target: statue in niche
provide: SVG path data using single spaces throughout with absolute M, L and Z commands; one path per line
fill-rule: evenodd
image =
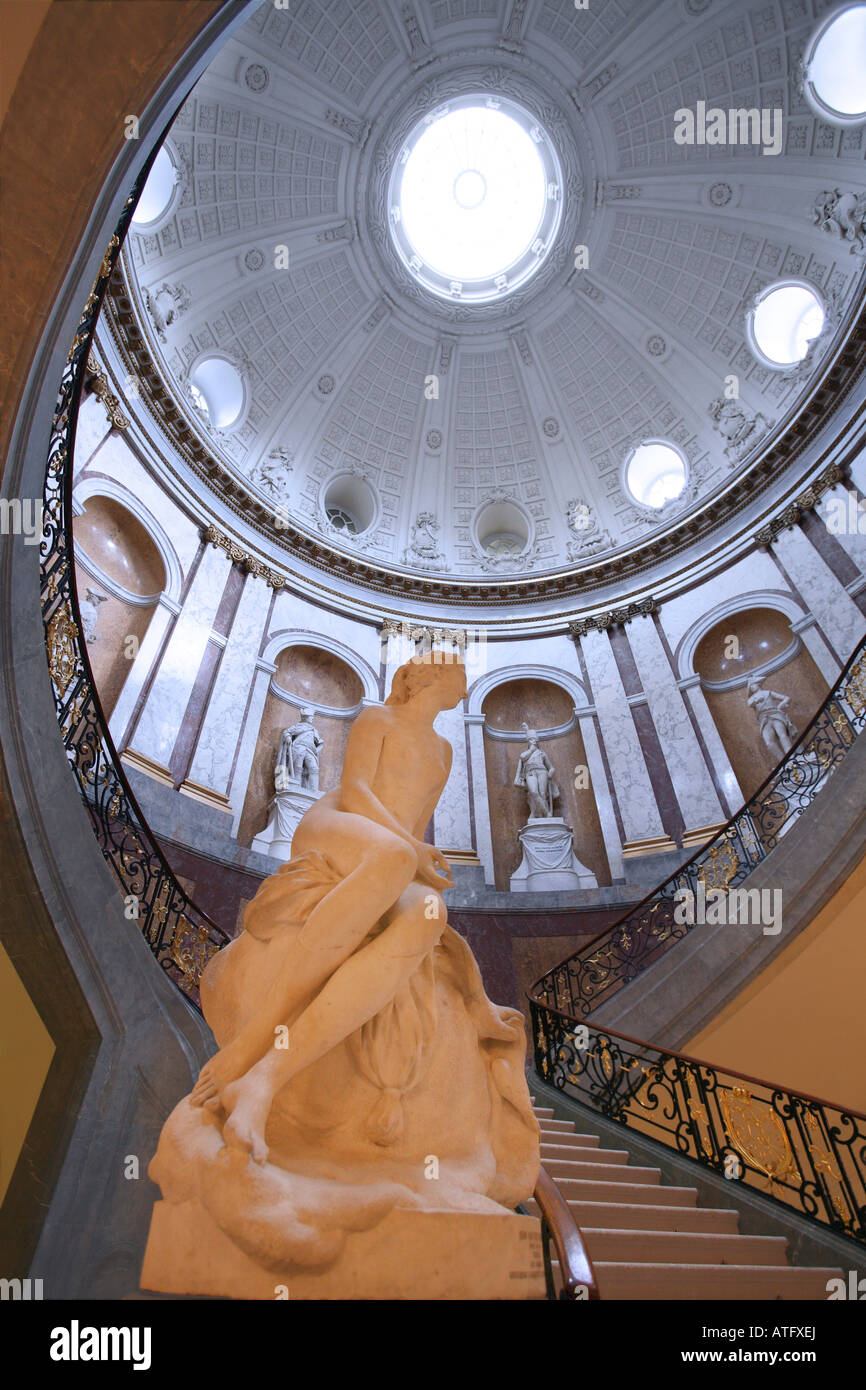
M 80 600 L 79 607 L 83 632 L 87 643 L 91 644 L 99 641 L 96 629 L 99 616 L 99 605 L 108 599 L 106 595 L 87 587 L 84 599 Z
M 314 727 L 312 720 L 313 710 L 308 707 L 302 707 L 299 712 L 300 718 L 296 723 L 282 731 L 274 773 L 275 791 L 279 792 L 299 786 L 307 791 L 318 791 L 319 765 L 319 751 L 325 743 Z
M 515 1230 L 513 1208 L 532 1193 L 539 1168 L 539 1138 L 523 1068 L 525 1037 L 522 1014 L 489 1002 L 471 948 L 448 924 L 442 892 L 453 884 L 445 858 L 421 837 L 449 777 L 453 749 L 432 727 L 439 712 L 455 707 L 466 694 L 465 667 L 427 654 L 398 668 L 386 705 L 363 708 L 350 730 L 341 782 L 312 804 L 295 831 L 292 859 L 264 882 L 245 912 L 243 933 L 209 962 L 200 984 L 202 1007 L 220 1048 L 165 1124 L 150 1172 L 165 1198 L 155 1210 L 143 1277 L 144 1287 L 221 1292 L 219 1272 L 231 1268 L 245 1290 L 273 1286 L 276 1271 L 316 1273 L 316 1297 L 340 1296 L 340 1261 L 363 1258 L 356 1234 L 397 1218 L 488 1214 Z M 409 1250 L 397 1249 L 398 1277 L 411 1281 L 423 1265 L 423 1233 Z M 437 1156 L 437 1181 L 424 1180 L 430 1154 Z M 184 1245 L 175 1232 L 194 1224 L 194 1240 Z M 385 1236 L 368 1259 L 382 1261 Z
M 540 745 L 538 733 L 523 722 L 522 727 L 525 733 L 529 746 L 521 753 L 513 785 L 525 788 L 530 803 L 530 819 L 551 818 L 555 815 L 554 804 L 561 794 L 556 782 L 552 763 Z
M 762 678 L 752 677 L 747 684 L 748 705 L 754 709 L 758 718 L 761 735 L 765 744 L 776 761 L 784 757 L 791 747 L 798 732 L 787 713 L 791 697 L 761 688 L 763 684 Z

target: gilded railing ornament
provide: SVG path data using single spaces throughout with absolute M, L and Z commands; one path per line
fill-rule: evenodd
M 75 640 L 79 635 L 79 630 L 72 618 L 68 605 L 64 605 L 55 612 L 48 626 L 46 637 L 49 667 L 52 678 L 62 700 L 75 677 L 77 666 L 77 657 Z
M 755 1169 L 765 1175 L 770 1191 L 774 1193 L 779 1183 L 787 1179 L 798 1182 L 800 1175 L 788 1137 L 780 1117 L 774 1110 L 756 1102 L 747 1088 L 734 1087 L 719 1093 L 719 1105 L 730 1142 L 737 1152 Z

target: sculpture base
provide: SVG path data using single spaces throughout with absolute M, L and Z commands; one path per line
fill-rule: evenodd
M 576 858 L 573 849 L 573 832 L 561 817 L 546 818 L 530 818 L 518 833 L 523 852 L 521 863 L 510 879 L 510 892 L 569 891 L 598 887 L 596 876 Z
M 237 1247 L 196 1200 L 173 1205 L 159 1200 L 154 1207 L 140 1283 L 143 1289 L 170 1294 L 273 1301 L 280 1298 L 314 1300 L 543 1300 L 546 1295 L 539 1219 L 529 1216 L 446 1211 L 393 1210 L 371 1230 L 348 1234 L 342 1253 L 330 1268 L 317 1272 L 297 1268 L 265 1270 Z
M 254 838 L 250 847 L 256 852 L 270 856 L 282 862 L 287 862 L 291 856 L 291 846 L 294 833 L 304 814 L 324 793 L 320 791 L 310 791 L 299 786 L 277 791 L 271 803 L 271 813 L 267 826 Z

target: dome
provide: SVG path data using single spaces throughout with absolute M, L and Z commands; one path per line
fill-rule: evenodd
M 133 220 L 111 306 L 114 336 L 153 404 L 148 423 L 169 422 L 198 490 L 284 569 L 300 557 L 371 586 L 446 598 L 500 592 L 506 575 L 550 593 L 580 592 L 675 556 L 738 514 L 790 458 L 784 436 L 847 339 L 864 282 L 843 195 L 827 171 L 858 156 L 862 129 L 821 124 L 788 51 L 816 51 L 828 27 L 804 18 L 760 46 L 745 18 L 671 6 L 653 14 L 626 0 L 597 16 L 547 0 L 503 24 L 496 5 L 431 4 L 401 23 L 385 0 L 365 0 L 352 12 L 334 0 L 312 0 L 301 9 L 262 4 L 227 41 L 178 112 L 143 194 L 149 221 Z M 635 461 L 648 446 L 669 448 L 673 471 L 637 477 Z M 490 505 L 511 509 L 514 522 L 488 534 L 477 520 Z M 224 379 L 217 407 L 199 381 L 203 370 Z M 436 527 L 437 547 L 416 543 L 420 516 Z M 694 138 L 683 142 L 684 111 Z

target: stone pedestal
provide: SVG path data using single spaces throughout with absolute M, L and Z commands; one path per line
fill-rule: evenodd
M 323 792 L 306 790 L 298 786 L 276 792 L 270 807 L 269 825 L 252 840 L 251 849 L 284 862 L 290 859 L 293 835 L 302 817 L 314 802 L 319 799 Z
M 564 891 L 598 887 L 596 876 L 577 859 L 574 853 L 572 829 L 559 817 L 547 818 L 530 818 L 518 833 L 523 851 L 521 863 L 510 879 L 510 892 Z
M 163 1201 L 155 1203 L 141 1277 L 141 1288 L 163 1293 L 274 1301 L 280 1298 L 311 1300 L 513 1300 L 546 1298 L 539 1219 L 525 1215 L 395 1209 L 370 1230 L 349 1233 L 341 1256 L 326 1269 L 278 1268 L 265 1270 L 235 1245 L 196 1200 L 173 1204 Z

